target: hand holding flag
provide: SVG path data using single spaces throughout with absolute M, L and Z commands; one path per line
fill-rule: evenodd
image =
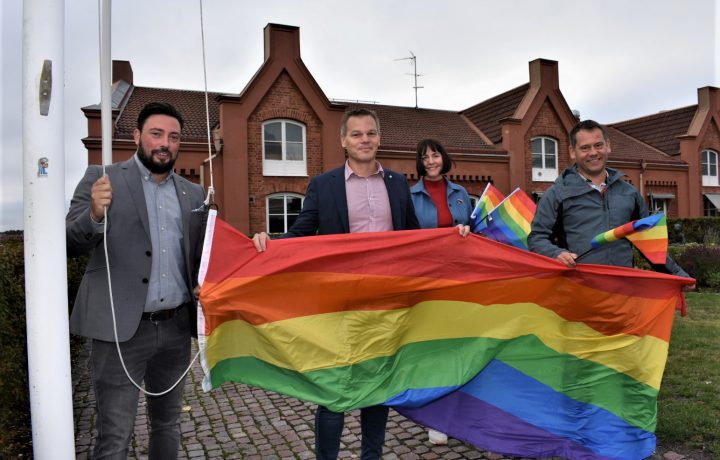
M 530 232 L 531 223 L 537 206 L 528 195 L 518 187 L 509 195 L 489 213 L 486 219 L 478 224 L 475 230 L 491 239 L 528 250 L 527 238 Z
M 475 208 L 472 213 L 470 219 L 470 227 L 473 233 L 479 233 L 479 229 L 481 225 L 485 220 L 490 212 L 505 199 L 504 195 L 495 187 L 490 183 L 488 183 L 478 201 Z
M 668 242 L 666 218 L 665 213 L 659 213 L 641 219 L 630 222 L 595 236 L 591 242 L 591 249 L 580 255 L 577 259 L 579 259 L 594 249 L 602 245 L 614 242 L 622 238 L 627 238 L 651 263 L 658 264 L 666 264 Z

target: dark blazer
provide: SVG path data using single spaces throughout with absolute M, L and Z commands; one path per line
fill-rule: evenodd
M 111 270 L 112 289 L 119 341 L 126 341 L 134 335 L 140 322 L 146 300 L 152 260 L 152 248 L 149 229 L 147 209 L 139 169 L 133 157 L 126 161 L 107 166 L 106 170 L 111 182 L 113 197 L 112 203 L 108 210 L 107 244 Z M 102 233 L 97 234 L 90 218 L 91 188 L 93 183 L 102 176 L 102 166 L 93 165 L 88 167 L 74 194 L 66 220 L 66 242 L 69 256 L 90 254 L 90 258 L 76 297 L 70 320 L 71 333 L 106 341 L 115 341 L 114 336 Z M 204 196 L 202 187 L 174 174 L 175 187 L 180 205 L 183 230 L 183 248 L 186 270 L 185 275 L 189 298 L 193 300 L 192 289 L 197 283 L 207 212 L 201 212 Z M 190 322 L 188 331 L 196 335 L 196 310 L 190 307 Z
M 311 180 L 307 189 L 301 213 L 287 233 L 280 238 L 329 234 L 350 233 L 344 173 L 345 167 L 343 166 L 315 177 Z M 387 189 L 392 216 L 394 230 L 407 230 L 420 228 L 411 199 L 408 183 L 404 175 L 385 169 L 384 174 L 384 179 Z

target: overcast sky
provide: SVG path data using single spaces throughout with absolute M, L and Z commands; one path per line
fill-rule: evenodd
M 528 62 L 539 57 L 559 61 L 560 87 L 571 109 L 579 110 L 582 117 L 608 123 L 695 104 L 699 86 L 720 86 L 719 0 L 602 0 L 579 2 L 572 0 L 406 0 L 368 0 L 361 2 L 318 0 L 266 0 L 260 1 L 203 0 L 208 87 L 209 91 L 239 93 L 263 62 L 263 28 L 268 22 L 300 26 L 301 58 L 329 98 L 364 100 L 409 107 L 415 104 L 411 61 L 397 61 L 415 53 L 420 76 L 419 105 L 426 108 L 461 110 L 528 81 Z M 135 85 L 201 90 L 203 85 L 199 0 L 115 0 L 112 10 L 112 58 L 131 61 Z M 67 203 L 88 161 L 80 139 L 87 135 L 87 123 L 79 108 L 100 102 L 99 77 L 97 0 L 65 0 L 65 155 Z M 22 135 L 21 130 L 22 0 L 2 0 L 0 11 L 0 57 L 3 63 L 0 78 L 0 124 L 1 144 L 0 231 L 22 228 Z

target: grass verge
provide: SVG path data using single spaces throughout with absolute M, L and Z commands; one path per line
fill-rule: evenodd
M 696 450 L 709 454 L 709 458 L 720 458 L 720 293 L 687 293 L 688 314 L 685 318 L 677 317 L 674 323 L 667 364 L 658 401 L 658 426 L 656 432 L 660 444 L 669 445 Z

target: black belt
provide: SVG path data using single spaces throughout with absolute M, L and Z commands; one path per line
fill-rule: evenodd
M 150 320 L 154 322 L 167 320 L 172 318 L 178 314 L 183 307 L 190 306 L 194 303 L 192 302 L 186 302 L 175 308 L 171 309 L 161 310 L 150 312 L 144 312 L 142 315 L 142 319 Z

